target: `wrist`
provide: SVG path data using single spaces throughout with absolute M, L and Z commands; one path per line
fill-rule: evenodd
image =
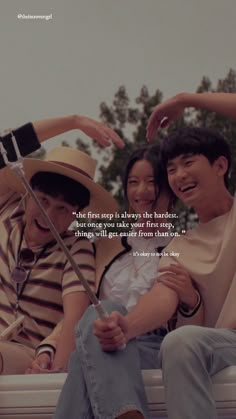
M 126 317 L 126 322 L 127 320 L 126 326 L 126 330 L 124 334 L 125 334 L 126 342 L 127 343 L 132 339 L 136 337 L 137 335 L 137 334 L 135 330 L 135 323 L 133 323 L 132 318 L 132 314 L 130 319 L 129 315 L 130 317 L 130 313 L 128 313 Z
M 196 289 L 195 291 L 197 298 L 197 300 L 195 306 L 191 308 L 187 303 L 183 302 L 179 304 L 178 309 L 179 313 L 185 317 L 192 317 L 197 312 L 201 305 L 202 299 L 201 301 L 201 297 L 198 291 Z
M 50 359 L 50 363 L 52 363 L 54 358 L 55 352 L 55 348 L 49 345 L 45 345 L 47 344 L 41 346 L 36 350 L 35 357 L 36 359 L 39 355 L 44 354 L 46 354 L 49 358 Z
M 199 299 L 199 294 L 195 289 L 194 291 L 188 300 L 183 301 L 182 300 L 180 304 L 185 304 L 190 308 L 188 309 L 193 310 L 198 303 Z
M 126 339 L 126 343 L 133 339 L 157 328 L 156 321 L 154 323 L 149 317 L 149 315 L 147 319 L 142 313 L 142 318 L 141 318 L 131 311 L 131 312 L 127 314 L 126 318 L 127 322 L 125 334 Z
M 184 108 L 185 108 L 189 107 L 194 106 L 194 97 L 195 95 L 196 94 L 183 92 L 176 95 L 176 99 L 180 105 Z

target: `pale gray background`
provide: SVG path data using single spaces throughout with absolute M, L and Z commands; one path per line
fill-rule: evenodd
M 98 119 L 100 102 L 105 100 L 110 104 L 119 85 L 126 84 L 129 96 L 133 99 L 137 96 L 142 85 L 146 83 L 152 95 L 158 87 L 167 97 L 181 91 L 195 91 L 203 75 L 208 75 L 213 82 L 225 77 L 230 67 L 236 69 L 236 0 L 37 0 L 1 0 L 0 11 L 0 81 L 0 129 L 14 127 L 27 121 L 73 113 L 81 113 Z M 52 20 L 46 21 L 17 20 L 17 13 L 34 14 L 53 14 Z M 57 144 L 63 139 L 74 139 L 78 135 L 74 133 L 56 139 Z M 50 141 L 47 146 L 54 145 L 56 141 Z

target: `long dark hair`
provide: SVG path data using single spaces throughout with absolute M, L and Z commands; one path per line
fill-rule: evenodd
M 131 170 L 135 163 L 141 160 L 147 160 L 151 165 L 153 170 L 153 174 L 155 187 L 155 200 L 154 205 L 155 205 L 162 191 L 165 190 L 170 195 L 170 199 L 173 203 L 174 196 L 169 186 L 165 168 L 162 163 L 160 155 L 160 147 L 158 143 L 153 145 L 146 145 L 142 146 L 134 151 L 131 155 L 126 166 L 125 171 L 123 177 L 123 183 L 124 195 L 127 201 L 127 194 L 128 180 L 129 174 Z

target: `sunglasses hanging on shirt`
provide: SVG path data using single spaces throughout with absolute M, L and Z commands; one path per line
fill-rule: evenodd
M 19 253 L 17 264 L 15 267 L 11 272 L 11 279 L 18 284 L 22 284 L 27 281 L 30 272 L 32 268 L 32 265 L 34 265 L 36 261 L 36 256 L 31 249 L 27 248 L 23 248 Z

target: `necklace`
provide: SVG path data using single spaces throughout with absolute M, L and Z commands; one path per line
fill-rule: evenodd
M 142 263 L 139 267 L 136 266 L 135 261 L 135 256 L 132 255 L 132 265 L 134 272 L 134 278 L 137 279 L 139 271 L 143 268 L 143 266 L 147 264 L 149 261 L 149 259 L 148 259 Z
M 20 300 L 23 294 L 25 288 L 29 281 L 31 273 L 38 261 L 43 255 L 47 248 L 48 244 L 41 248 L 41 251 L 34 253 L 30 248 L 26 247 L 21 249 L 24 239 L 24 226 L 21 231 L 19 244 L 18 246 L 16 262 L 15 267 L 11 269 L 10 274 L 12 279 L 15 283 L 16 289 L 16 301 L 14 310 L 16 315 L 17 311 L 18 312 Z
M 134 272 L 134 277 L 136 280 L 139 274 L 139 273 L 144 266 L 150 261 L 149 256 L 151 255 L 146 255 L 145 261 L 139 266 L 135 263 L 135 258 L 138 257 L 134 255 L 134 253 L 133 251 L 131 258 L 132 267 Z M 139 257 L 145 257 L 144 255 L 142 256 L 139 254 L 142 253 L 144 254 L 147 253 L 147 250 L 150 245 L 151 241 L 148 239 L 144 239 L 148 241 L 147 242 L 145 249 L 139 250 L 138 249 Z

